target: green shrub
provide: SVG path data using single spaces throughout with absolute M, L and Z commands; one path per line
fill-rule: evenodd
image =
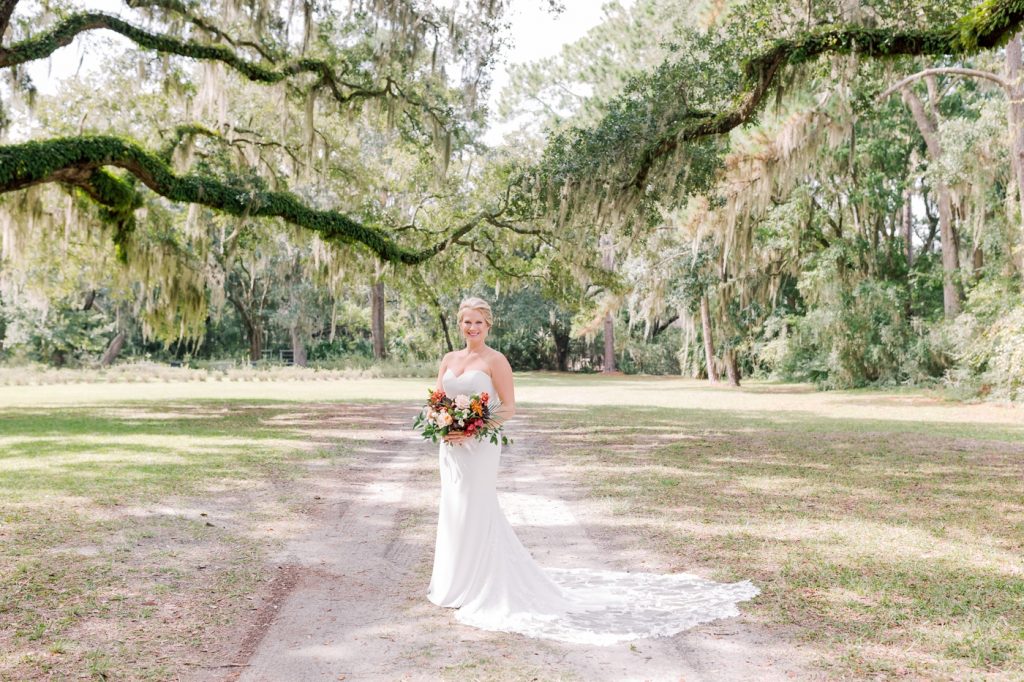
M 982 282 L 972 288 L 968 294 L 963 313 L 955 321 L 954 345 L 958 363 L 946 376 L 947 383 L 952 387 L 966 393 L 1005 400 L 1024 400 L 1024 301 L 1017 279 L 1001 278 Z
M 889 385 L 906 382 L 907 377 L 906 352 L 915 334 L 905 318 L 905 289 L 894 283 L 864 279 L 847 292 L 840 292 L 836 299 L 809 310 L 805 316 L 794 320 L 786 352 L 780 363 L 781 374 L 788 379 L 812 382 L 824 388 L 845 388 L 869 385 Z M 778 356 L 778 347 L 771 349 Z
M 639 339 L 625 332 L 621 336 L 625 337 L 624 347 L 618 354 L 618 369 L 627 374 L 676 375 L 681 373 L 679 353 L 681 342 L 681 333 L 678 328 L 670 327 L 650 340 Z

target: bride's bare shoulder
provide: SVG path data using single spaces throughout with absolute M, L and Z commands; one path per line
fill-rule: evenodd
M 505 355 L 493 348 L 489 348 L 489 352 L 487 358 L 488 365 L 498 368 L 506 368 L 511 369 L 508 361 Z

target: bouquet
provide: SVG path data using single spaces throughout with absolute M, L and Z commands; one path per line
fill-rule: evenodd
M 430 389 L 426 405 L 414 421 L 413 427 L 420 431 L 423 438 L 434 442 L 450 433 L 463 433 L 474 436 L 478 440 L 489 439 L 491 443 L 507 445 L 511 442 L 502 432 L 501 426 L 492 418 L 500 402 L 496 400 L 492 402 L 488 392 L 470 395 L 460 394 L 453 398 L 446 395 L 444 391 Z

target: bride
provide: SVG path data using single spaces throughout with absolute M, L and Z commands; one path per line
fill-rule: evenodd
M 428 594 L 430 601 L 439 606 L 455 608 L 457 621 L 483 629 L 514 632 L 531 636 L 578 643 L 609 644 L 646 637 L 670 635 L 703 622 L 738 615 L 736 603 L 756 596 L 759 590 L 747 581 L 730 584 L 715 583 L 687 574 L 625 573 L 586 569 L 546 569 L 539 566 L 518 539 L 499 506 L 495 488 L 502 445 L 451 433 L 440 446 L 441 497 L 433 569 Z M 501 401 L 495 419 L 503 423 L 516 413 L 512 370 L 504 355 L 485 344 L 493 320 L 489 304 L 480 298 L 468 298 L 459 305 L 458 325 L 467 347 L 443 356 L 436 386 L 450 396 L 487 392 Z

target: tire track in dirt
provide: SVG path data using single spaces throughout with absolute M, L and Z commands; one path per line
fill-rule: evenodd
M 277 615 L 239 680 L 303 680 L 351 678 L 356 679 L 385 672 L 378 667 L 392 647 L 385 633 L 390 623 L 400 614 L 403 595 L 395 578 L 410 572 L 419 559 L 415 550 L 403 548 L 395 532 L 408 477 L 413 473 L 418 450 L 384 439 L 362 450 L 372 475 L 363 486 L 337 485 L 322 479 L 312 482 L 328 509 L 311 532 L 288 543 L 280 560 L 300 568 L 297 584 L 277 609 Z

